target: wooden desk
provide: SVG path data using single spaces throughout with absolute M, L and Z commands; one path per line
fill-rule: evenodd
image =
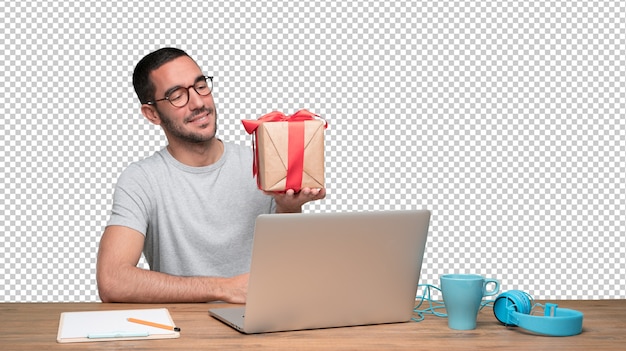
M 469 331 L 455 331 L 448 328 L 446 319 L 428 315 L 424 321 L 394 324 L 274 333 L 254 335 L 243 335 L 209 316 L 207 311 L 217 304 L 176 304 L 154 305 L 85 303 L 0 303 L 0 350 L 117 350 L 122 349 L 145 350 L 237 350 L 251 348 L 258 350 L 314 350 L 319 349 L 342 350 L 466 350 L 488 349 L 501 351 L 508 350 L 626 350 L 626 300 L 599 300 L 595 301 L 560 301 L 558 306 L 578 310 L 584 313 L 583 333 L 577 336 L 565 337 L 548 337 L 529 334 L 518 328 L 507 328 L 497 322 L 490 308 L 483 309 L 479 314 L 477 329 Z M 56 338 L 61 312 L 150 308 L 163 307 L 168 308 L 177 326 L 182 328 L 181 337 L 177 339 L 128 341 L 116 341 L 70 344 L 57 344 Z

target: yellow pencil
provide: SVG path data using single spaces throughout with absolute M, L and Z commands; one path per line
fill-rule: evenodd
M 134 323 L 150 326 L 163 329 L 179 332 L 181 329 L 177 327 L 173 326 L 166 325 L 148 321 L 132 318 L 127 318 L 128 321 Z

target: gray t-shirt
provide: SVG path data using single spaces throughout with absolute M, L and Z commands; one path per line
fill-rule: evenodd
M 247 272 L 249 268 L 255 219 L 259 214 L 275 212 L 275 200 L 258 189 L 252 174 L 252 148 L 224 142 L 224 153 L 217 163 L 204 167 L 190 167 L 179 162 L 164 148 L 150 157 L 131 164 L 121 173 L 115 190 L 112 211 L 108 226 L 116 225 L 129 227 L 145 235 L 144 254 L 151 270 L 182 276 L 231 276 Z

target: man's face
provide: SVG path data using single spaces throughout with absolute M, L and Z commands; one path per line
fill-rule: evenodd
M 189 100 L 184 107 L 175 107 L 168 100 L 158 101 L 154 107 L 160 120 L 160 124 L 171 143 L 173 138 L 180 142 L 198 143 L 212 140 L 216 133 L 216 112 L 212 94 L 201 96 L 192 88 L 188 88 Z M 161 99 L 178 87 L 186 88 L 195 84 L 203 75 L 200 69 L 192 59 L 185 55 L 165 64 L 151 73 L 151 78 L 156 88 L 155 99 Z

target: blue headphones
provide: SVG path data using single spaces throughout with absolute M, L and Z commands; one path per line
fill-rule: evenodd
M 567 336 L 576 335 L 582 332 L 583 313 L 575 310 L 560 308 L 555 304 L 546 302 L 545 306 L 538 304 L 533 305 L 531 296 L 524 292 L 517 290 L 513 290 L 502 293 L 498 296 L 493 303 L 493 311 L 496 318 L 506 326 L 518 326 L 529 331 L 540 334 L 552 336 Z M 544 316 L 536 316 L 530 315 L 531 309 L 536 305 L 544 307 Z

